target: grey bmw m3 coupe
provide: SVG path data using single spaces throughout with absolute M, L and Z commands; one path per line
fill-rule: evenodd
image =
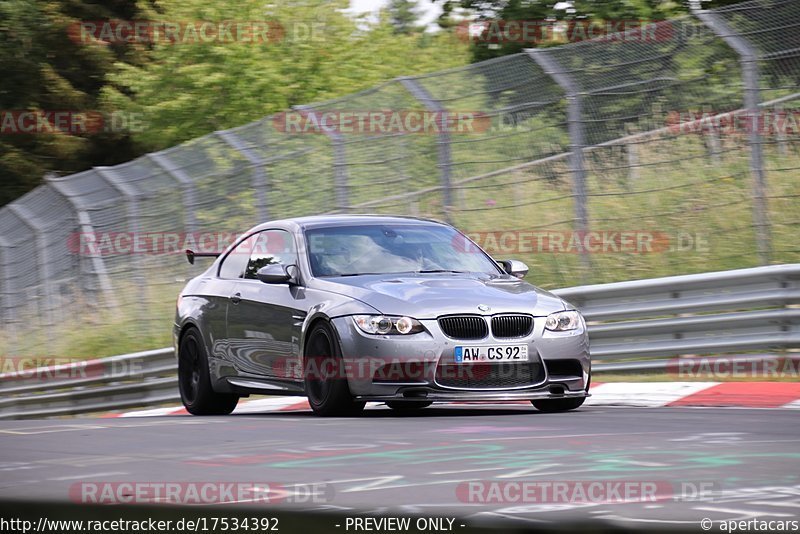
M 584 319 L 571 304 L 522 280 L 529 268 L 517 260 L 494 260 L 457 229 L 437 221 L 404 217 L 347 215 L 305 217 L 268 222 L 252 228 L 221 253 L 186 253 L 192 264 L 202 255 L 216 258 L 204 272 L 187 283 L 179 295 L 173 333 L 182 402 L 190 414 L 230 414 L 240 398 L 252 395 L 306 395 L 315 414 L 324 416 L 354 414 L 371 401 L 383 402 L 397 411 L 415 411 L 438 401 L 484 401 L 529 400 L 541 411 L 556 412 L 579 408 L 587 397 L 590 381 L 589 343 Z

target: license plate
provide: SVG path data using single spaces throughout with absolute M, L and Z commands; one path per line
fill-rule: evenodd
M 483 345 L 475 346 L 456 346 L 454 354 L 456 363 L 491 362 L 528 362 L 528 346 L 524 344 L 521 345 L 507 345 L 487 346 Z

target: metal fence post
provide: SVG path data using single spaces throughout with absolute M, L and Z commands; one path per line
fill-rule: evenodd
M 778 124 L 780 125 L 777 129 L 777 144 L 778 154 L 783 157 L 788 156 L 788 151 L 786 130 L 785 115 L 783 104 L 778 104 L 772 109 L 773 119 L 776 115 L 778 118 Z
M 195 213 L 196 200 L 195 189 L 195 182 L 188 174 L 178 167 L 162 152 L 147 154 L 147 157 L 180 185 L 184 210 L 184 233 L 192 233 L 198 230 L 197 225 L 197 219 Z M 191 265 L 185 266 L 187 275 L 187 279 L 192 277 L 192 272 Z
M 146 155 L 149 159 L 163 170 L 178 183 L 181 189 L 184 208 L 184 229 L 187 233 L 197 231 L 196 218 L 194 208 L 196 206 L 195 189 L 195 184 L 191 177 L 181 169 L 175 166 L 163 153 L 159 152 Z
M 256 215 L 260 223 L 269 220 L 269 209 L 267 199 L 267 193 L 269 185 L 268 175 L 266 171 L 266 161 L 259 154 L 252 150 L 232 131 L 218 131 L 214 134 L 225 143 L 235 150 L 242 154 L 248 162 L 254 166 L 253 171 L 252 184 L 255 194 L 255 201 Z
M 38 263 L 38 273 L 44 292 L 43 296 L 44 300 L 44 305 L 40 307 L 40 314 L 44 319 L 46 325 L 53 325 L 53 321 L 52 308 L 54 304 L 54 295 L 50 273 L 51 260 L 46 240 L 46 229 L 38 225 L 34 222 L 35 216 L 31 214 L 27 207 L 16 202 L 8 205 L 8 209 L 20 219 L 36 236 L 36 252 Z
M 633 190 L 633 186 L 640 178 L 640 158 L 638 142 L 634 140 L 624 145 L 625 147 L 625 155 L 628 167 L 628 173 L 626 182 L 626 186 L 629 191 Z M 628 135 L 635 133 L 633 128 L 628 128 Z
M 139 223 L 138 196 L 135 190 L 126 183 L 118 178 L 115 172 L 111 168 L 105 167 L 94 167 L 95 172 L 109 184 L 113 188 L 117 190 L 124 198 L 126 202 L 126 213 L 130 230 L 135 236 L 140 232 Z
M 441 128 L 438 135 L 437 154 L 442 193 L 443 210 L 446 222 L 452 222 L 451 211 L 453 206 L 451 177 L 452 159 L 450 135 L 446 128 Z M 429 111 L 439 114 L 439 119 L 443 121 L 448 110 L 439 102 L 420 84 L 414 78 L 402 77 L 398 79 L 408 92 Z
M 140 228 L 138 202 L 138 196 L 136 192 L 130 185 L 119 179 L 115 172 L 112 168 L 104 167 L 97 167 L 93 169 L 107 183 L 121 194 L 124 199 L 127 219 L 130 231 L 136 240 L 140 235 Z M 133 253 L 131 260 L 134 282 L 137 287 L 142 288 L 146 287 L 146 281 L 142 271 L 142 266 L 143 262 L 137 253 Z M 147 314 L 143 306 L 137 305 L 135 309 L 138 317 L 139 324 L 145 324 Z
M 564 90 L 568 105 L 567 115 L 568 131 L 570 139 L 570 166 L 573 179 L 573 189 L 576 226 L 579 236 L 579 246 L 582 272 L 581 277 L 585 279 L 591 271 L 591 262 L 588 251 L 584 244 L 584 239 L 587 234 L 589 226 L 588 219 L 585 164 L 583 150 L 586 145 L 584 127 L 582 119 L 582 96 L 580 86 L 570 73 L 561 70 L 556 60 L 550 57 L 546 51 L 537 49 L 525 49 L 525 51 L 542 69 L 548 75 Z
M 60 184 L 54 175 L 46 175 L 44 180 L 72 206 L 76 213 L 80 231 L 78 246 L 78 255 L 83 255 L 84 252 L 81 245 L 81 236 L 90 236 L 94 239 L 96 236 L 89 213 L 82 207 L 78 203 L 75 198 L 65 193 Z M 92 270 L 88 272 L 97 276 L 99 287 L 107 303 L 115 308 L 116 304 L 113 288 L 105 263 L 101 254 L 94 252 L 88 254 L 92 266 Z M 84 263 L 81 256 L 79 263 L 82 267 Z M 84 289 L 89 289 L 88 284 Z M 79 275 L 83 276 L 82 271 Z
M 338 132 L 330 132 L 326 131 L 326 135 L 330 138 L 332 145 L 334 160 L 334 181 L 336 193 L 337 208 L 346 212 L 349 208 L 349 200 L 348 175 L 346 165 L 346 154 L 343 136 Z
M 742 36 L 737 33 L 719 14 L 712 11 L 693 10 L 694 15 L 704 24 L 727 43 L 739 56 L 742 69 L 742 79 L 744 86 L 744 105 L 749 123 L 750 169 L 753 182 L 753 217 L 756 234 L 756 246 L 760 263 L 765 264 L 769 263 L 771 248 L 770 227 L 766 194 L 766 180 L 763 159 L 762 139 L 759 130 L 760 100 L 759 52 Z
M 12 293 L 11 290 L 11 274 L 8 265 L 8 255 L 6 251 L 10 249 L 11 245 L 0 235 L 0 276 L 2 279 L 2 298 L 0 301 L 0 309 L 2 312 L 3 324 L 8 326 L 11 325 L 14 319 L 14 307 L 10 301 Z M 6 328 L 9 353 L 13 353 L 16 345 L 16 328 Z
M 348 176 L 344 138 L 340 132 L 326 128 L 322 128 L 325 134 L 331 142 L 333 157 L 334 184 L 336 197 L 337 209 L 346 212 L 350 208 L 349 195 L 349 189 Z M 294 110 L 302 112 L 314 112 L 315 110 L 309 106 L 302 105 L 300 106 L 292 106 Z

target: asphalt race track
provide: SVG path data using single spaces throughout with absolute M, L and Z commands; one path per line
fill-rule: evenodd
M 414 416 L 401 416 L 388 409 L 369 410 L 357 418 L 322 419 L 305 412 L 233 415 L 225 417 L 174 417 L 0 421 L 0 499 L 75 500 L 76 485 L 97 482 L 258 482 L 284 488 L 284 506 L 358 514 L 454 514 L 469 524 L 480 524 L 482 519 L 534 522 L 601 518 L 624 526 L 643 527 L 657 523 L 676 526 L 698 525 L 701 519 L 797 519 L 800 514 L 800 416 L 796 410 L 715 408 L 619 408 L 589 407 L 567 414 L 544 414 L 524 406 L 485 408 L 459 406 L 427 409 Z M 571 493 L 556 498 L 520 499 L 519 495 L 492 493 L 486 488 L 508 488 L 519 482 L 568 483 L 571 492 L 581 482 L 652 484 L 657 490 L 657 499 L 582 499 Z M 290 488 L 322 488 L 310 501 Z M 494 494 L 495 502 L 473 502 Z M 277 506 L 263 501 L 252 506 Z M 465 488 L 484 488 L 470 494 Z

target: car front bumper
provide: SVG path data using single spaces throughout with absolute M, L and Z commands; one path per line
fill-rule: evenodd
M 408 335 L 368 335 L 357 328 L 350 317 L 340 317 L 333 320 L 341 345 L 343 361 L 351 393 L 359 400 L 370 401 L 405 400 L 454 401 L 503 401 L 587 397 L 591 368 L 588 337 L 585 328 L 567 332 L 551 332 L 544 329 L 545 317 L 535 317 L 533 329 L 529 335 L 521 338 L 495 338 L 491 335 L 479 341 L 462 341 L 449 338 L 441 331 L 437 319 L 421 320 L 427 332 Z M 530 364 L 541 362 L 542 370 L 528 382 L 501 383 L 495 384 L 482 382 L 478 385 L 454 386 L 441 378 L 436 370 L 460 368 L 455 363 L 455 347 L 461 345 L 503 345 L 507 344 L 527 344 Z M 391 373 L 373 373 L 377 369 L 389 369 L 393 364 L 402 367 L 409 362 L 419 363 L 419 372 L 393 378 Z M 505 364 L 512 372 L 520 364 Z

